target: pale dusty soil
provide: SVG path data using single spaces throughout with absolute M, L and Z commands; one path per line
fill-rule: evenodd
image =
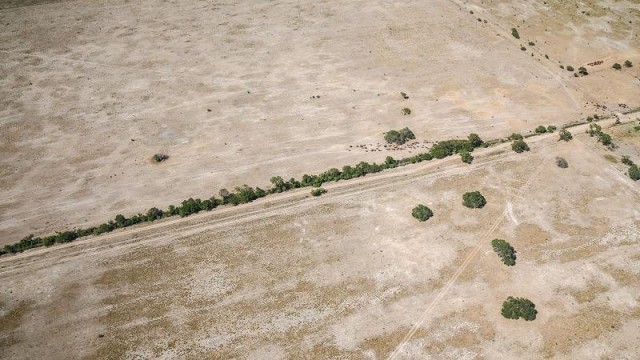
M 409 155 L 409 151 L 368 151 L 382 142 L 382 134 L 391 128 L 411 127 L 421 143 L 478 133 L 487 138 L 533 129 L 538 124 L 566 123 L 596 112 L 593 101 L 618 111 L 618 103 L 640 106 L 640 82 L 636 80 L 640 66 L 639 42 L 637 37 L 638 3 L 616 2 L 606 15 L 579 16 L 567 5 L 560 10 L 536 2 L 462 3 L 442 0 L 394 3 L 386 1 L 295 2 L 291 1 L 210 3 L 205 1 L 16 1 L 0 0 L 0 244 L 14 242 L 31 233 L 41 235 L 70 228 L 98 224 L 119 214 L 130 215 L 155 206 L 163 208 L 192 196 L 205 198 L 238 185 L 267 186 L 271 176 L 296 177 L 362 161 L 382 161 L 386 155 Z M 606 61 L 587 77 L 578 79 L 558 67 L 558 61 L 576 67 L 598 59 Z M 614 72 L 609 65 L 629 58 L 639 65 L 628 71 Z M 170 159 L 159 166 L 149 160 L 157 152 L 169 153 Z M 520 27 L 521 41 L 510 36 L 510 27 Z M 518 48 L 530 40 L 538 44 L 524 53 Z M 400 114 L 404 106 L 412 108 L 410 117 Z M 410 98 L 403 101 L 398 92 L 405 91 Z M 367 144 L 367 150 L 354 146 Z
M 393 172 L 328 186 L 329 194 L 314 199 L 303 190 L 178 221 L 168 221 L 57 247 L 0 259 L 2 349 L 6 358 L 364 358 L 383 359 L 397 349 L 396 358 L 633 358 L 640 350 L 639 263 L 640 220 L 640 188 L 602 157 L 608 151 L 577 129 L 574 142 L 556 142 L 556 135 L 530 139 L 531 153 L 506 152 L 508 144 L 479 153 L 473 166 L 452 159 L 403 168 Z M 498 313 L 502 302 L 508 295 L 524 296 L 535 302 L 540 313 L 534 322 L 506 320 Z M 505 267 L 490 248 L 491 238 L 505 238 L 519 251 L 516 267 Z M 480 190 L 489 202 L 483 210 L 469 210 L 460 204 L 463 191 Z M 436 215 L 425 223 L 417 223 L 409 214 L 417 202 L 430 206 Z M 558 169 L 553 160 L 558 155 L 568 159 L 569 169 Z
M 515 155 L 507 144 L 477 151 L 473 165 L 462 164 L 458 157 L 411 166 L 351 181 L 326 184 L 329 193 L 315 199 L 304 189 L 181 219 L 175 218 L 0 259 L 0 358 L 23 359 L 209 358 L 490 359 L 634 359 L 640 351 L 640 206 L 640 186 L 628 178 L 619 157 L 627 155 L 640 164 L 640 135 L 631 124 L 610 128 L 607 120 L 604 127 L 619 147 L 609 151 L 576 127 L 572 142 L 557 142 L 557 134 L 527 139 L 533 151 Z M 30 233 L 40 234 L 102 222 L 118 213 L 129 214 L 242 184 L 265 186 L 271 176 L 295 177 L 365 160 L 373 162 L 419 150 L 373 151 L 387 129 L 410 126 L 421 144 L 476 132 L 486 139 L 531 130 L 540 124 L 559 124 L 640 105 L 640 43 L 637 37 L 640 7 L 637 1 L 604 2 L 538 1 L 294 2 L 290 1 L 222 3 L 199 1 L 0 1 L 0 244 L 13 242 Z M 499 314 L 501 304 L 509 295 L 531 298 L 540 312 L 534 322 L 506 320 Z M 495 237 L 507 239 L 519 253 L 516 267 L 505 267 L 489 247 Z M 480 190 L 489 202 L 483 210 L 469 210 L 461 205 L 463 192 Z M 604 60 L 588 77 L 577 78 L 557 65 L 583 66 L 594 60 Z M 418 202 L 430 206 L 436 216 L 420 224 L 409 213 Z M 631 59 L 637 66 L 616 73 L 610 64 Z M 150 157 L 161 150 L 172 157 L 163 164 L 151 164 Z M 559 169 L 553 161 L 557 155 L 568 159 L 569 169 Z M 509 35 L 513 26 L 519 27 L 521 41 Z M 414 111 L 409 117 L 399 113 L 405 105 Z

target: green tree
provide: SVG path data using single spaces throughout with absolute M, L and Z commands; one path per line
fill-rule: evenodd
M 579 67 L 578 71 L 581 75 L 585 76 L 589 74 L 588 73 L 587 69 L 583 67 Z
M 523 136 L 519 133 L 512 133 L 509 137 L 510 140 L 523 140 Z
M 630 165 L 628 172 L 629 177 L 633 180 L 636 181 L 640 180 L 640 168 L 635 164 L 631 166 Z
M 515 140 L 512 144 L 512 150 L 516 152 L 517 153 L 521 153 L 525 151 L 529 151 L 530 149 L 526 142 L 522 140 Z
M 470 153 L 466 151 L 461 151 L 463 152 L 460 152 L 461 159 L 464 163 L 471 164 L 474 158 Z
M 547 132 L 552 133 L 558 128 L 554 125 L 549 125 L 547 128 Z
M 491 243 L 494 250 L 502 260 L 505 265 L 510 266 L 514 266 L 516 261 L 516 252 L 514 248 L 506 241 L 502 239 L 494 239 Z
M 602 143 L 603 145 L 608 146 L 612 145 L 612 137 L 608 134 L 601 132 L 598 137 L 598 141 Z
M 316 197 L 321 195 L 327 192 L 328 191 L 321 187 L 319 188 L 318 188 L 311 190 L 311 194 Z
M 512 28 L 511 31 L 513 37 L 517 39 L 520 39 L 520 36 L 516 28 Z
M 566 65 L 566 70 L 571 72 L 575 70 L 574 69 L 573 66 L 569 65 L 567 67 Z
M 479 191 L 475 191 L 473 192 L 468 192 L 463 195 L 463 204 L 465 207 L 472 208 L 483 208 L 486 204 L 486 200 L 483 196 Z
M 412 211 L 412 216 L 417 219 L 421 222 L 423 222 L 427 220 L 433 216 L 433 212 L 427 206 L 420 204 L 419 203 Z
M 571 132 L 565 129 L 564 129 L 559 132 L 559 138 L 560 140 L 569 141 L 573 139 Z
M 501 313 L 505 318 L 518 320 L 521 317 L 527 321 L 531 321 L 536 319 L 537 311 L 535 308 L 535 304 L 529 300 L 524 298 L 516 298 L 509 296 L 503 304 Z
M 483 141 L 480 137 L 480 136 L 474 133 L 472 133 L 468 135 L 468 140 L 471 145 L 472 148 L 476 148 L 482 146 L 484 142 Z
M 411 109 L 407 107 L 406 107 L 402 109 L 402 114 L 405 115 L 410 115 L 411 113 Z
M 568 168 L 568 163 L 564 158 L 560 157 L 556 157 L 556 165 L 561 168 Z
M 631 61 L 627 60 L 624 62 L 624 66 L 628 68 L 631 68 L 633 65 Z
M 547 128 L 544 126 L 541 125 L 539 126 L 535 129 L 535 133 L 536 133 L 540 134 L 545 133 L 547 132 Z
M 621 70 L 621 65 L 619 63 L 616 63 L 611 67 L 616 70 Z
M 385 140 L 389 143 L 394 143 L 398 145 L 401 145 L 405 143 L 409 140 L 415 140 L 415 135 L 407 126 L 399 131 L 393 130 L 388 131 L 384 136 Z

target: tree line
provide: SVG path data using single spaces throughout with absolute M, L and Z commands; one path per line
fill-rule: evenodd
M 165 210 L 152 207 L 145 213 L 140 213 L 127 217 L 119 214 L 113 219 L 99 225 L 86 228 L 69 230 L 42 237 L 37 237 L 30 235 L 13 244 L 5 245 L 0 251 L 0 255 L 18 253 L 32 248 L 53 246 L 51 245 L 71 242 L 79 238 L 91 235 L 98 235 L 142 223 L 174 216 L 185 217 L 203 211 L 210 211 L 222 205 L 236 205 L 248 203 L 271 194 L 280 193 L 303 187 L 319 187 L 325 183 L 356 178 L 398 167 L 432 160 L 433 158 L 440 159 L 463 152 L 472 152 L 476 147 L 485 146 L 484 141 L 476 134 L 470 134 L 467 139 L 457 139 L 438 142 L 427 152 L 400 159 L 387 156 L 382 164 L 362 162 L 355 165 L 346 165 L 342 169 L 332 168 L 319 174 L 313 175 L 304 174 L 300 181 L 293 178 L 285 180 L 280 176 L 275 176 L 270 179 L 271 186 L 265 189 L 259 187 L 253 188 L 247 185 L 238 186 L 232 191 L 223 188 L 218 192 L 219 197 L 213 196 L 208 199 L 190 198 L 183 201 L 179 206 L 171 205 Z

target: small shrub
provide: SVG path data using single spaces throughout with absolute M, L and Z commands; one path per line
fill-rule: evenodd
M 528 44 L 530 46 L 535 46 L 535 43 L 531 41 L 529 41 Z
M 406 107 L 402 109 L 403 116 L 404 115 L 410 115 L 411 113 L 411 109 Z
M 327 193 L 327 190 L 323 188 L 319 187 L 321 188 L 318 188 L 311 190 L 311 195 L 316 197 L 321 195 Z
M 633 65 L 631 61 L 627 60 L 624 62 L 624 66 L 628 68 L 631 68 Z
M 561 168 L 568 168 L 568 163 L 565 158 L 560 157 L 556 157 L 556 165 Z
M 547 128 L 545 128 L 545 127 L 541 125 L 539 126 L 535 129 L 535 133 L 542 134 L 547 132 Z
M 616 63 L 611 67 L 616 70 L 621 70 L 621 65 L 619 63 Z
M 564 69 L 564 66 L 563 65 L 559 65 L 560 68 L 563 69 Z
M 530 149 L 528 145 L 525 141 L 521 140 L 515 140 L 512 144 L 512 150 L 516 152 L 517 153 L 521 153 L 525 151 L 529 151 Z
M 604 154 L 604 158 L 608 161 L 615 164 L 619 162 L 618 161 L 616 157 L 610 154 L 606 154 L 605 156 Z
M 404 92 L 400 92 L 401 95 L 404 100 L 409 99 L 409 96 Z
M 517 39 L 520 39 L 520 36 L 516 28 L 512 28 L 511 31 L 513 37 Z
M 153 160 L 157 162 L 161 162 L 164 161 L 170 157 L 166 154 L 158 153 L 153 156 Z
M 526 51 L 527 50 L 526 47 L 522 46 L 520 48 L 521 51 Z
M 547 132 L 552 133 L 558 128 L 554 125 L 549 125 L 547 128 Z
M 590 123 L 591 122 L 593 122 L 594 118 L 592 116 L 588 116 L 586 119 L 586 121 Z
M 628 173 L 629 177 L 633 180 L 636 181 L 640 180 L 640 168 L 635 164 L 629 167 Z
M 522 140 L 523 138 L 523 136 L 521 134 L 517 133 L 512 133 L 509 137 L 510 140 Z
M 564 129 L 559 132 L 559 140 L 569 141 L 573 139 L 571 132 L 565 129 Z
M 476 192 L 468 192 L 463 195 L 463 205 L 466 207 L 474 209 L 477 208 L 483 208 L 486 204 L 486 200 L 479 191 L 474 191 Z
M 602 132 L 602 128 L 599 124 L 591 123 L 593 124 L 589 124 L 589 128 L 586 132 L 592 137 L 598 135 Z
M 566 70 L 570 72 L 574 71 L 574 68 L 570 65 L 569 64 L 566 68 Z
M 423 222 L 427 220 L 433 216 L 433 212 L 427 206 L 420 204 L 415 207 L 412 211 L 412 216 L 417 219 L 421 222 Z
M 461 159 L 464 163 L 471 164 L 474 158 L 470 153 L 466 151 L 461 151 L 463 152 L 460 152 Z
M 612 137 L 608 134 L 601 132 L 598 137 L 598 141 L 602 143 L 602 144 L 606 146 L 610 146 L 613 144 L 612 139 Z
M 509 243 L 502 239 L 494 239 L 491 243 L 494 250 L 502 260 L 505 265 L 510 266 L 514 266 L 516 259 L 516 251 Z
M 524 298 L 516 298 L 509 296 L 503 305 L 501 313 L 505 318 L 518 320 L 521 317 L 527 321 L 531 321 L 536 319 L 537 311 L 535 308 L 535 304 L 529 300 Z
M 578 73 L 579 73 L 584 76 L 588 75 L 588 72 L 586 68 L 584 67 L 579 67 L 578 69 Z
M 471 145 L 472 148 L 476 148 L 482 146 L 484 143 L 480 136 L 474 133 L 472 133 L 468 135 L 468 140 Z

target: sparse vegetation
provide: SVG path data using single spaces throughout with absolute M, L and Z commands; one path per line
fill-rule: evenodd
M 418 204 L 412 211 L 412 216 L 421 222 L 423 222 L 427 220 L 433 216 L 433 211 L 426 206 L 421 204 Z
M 503 305 L 501 313 L 505 318 L 518 320 L 521 317 L 527 321 L 531 321 L 536 319 L 537 311 L 535 308 L 535 304 L 529 300 L 524 298 L 516 298 L 509 296 Z
M 619 162 L 618 161 L 616 157 L 610 154 L 605 154 L 604 157 L 606 160 L 610 162 L 615 164 Z
M 569 65 L 567 67 L 566 65 L 566 70 L 570 72 L 574 71 L 574 70 L 573 66 Z
M 406 107 L 402 109 L 402 114 L 405 115 L 410 115 L 411 113 L 411 109 L 407 107 Z
M 567 142 L 573 139 L 573 137 L 570 131 L 566 129 L 562 129 L 559 133 L 559 140 L 567 141 Z
M 621 159 L 621 162 L 626 165 L 630 166 L 634 165 L 634 163 L 630 158 L 629 156 L 625 155 L 623 155 Z
M 633 65 L 631 61 L 630 60 L 626 60 L 624 63 L 624 66 L 628 68 L 631 68 Z
M 613 69 L 617 70 L 621 70 L 622 67 L 621 66 L 619 63 L 614 63 L 612 67 Z
M 398 145 L 401 145 L 405 143 L 409 140 L 415 140 L 415 134 L 407 127 L 406 127 L 398 131 L 392 130 L 386 133 L 384 137 L 388 143 L 394 143 Z
M 465 207 L 474 209 L 479 208 L 483 208 L 486 204 L 486 200 L 483 196 L 479 191 L 476 191 L 472 192 L 468 192 L 463 195 L 463 204 Z
M 516 28 L 512 28 L 511 31 L 512 36 L 517 39 L 520 39 L 520 36 Z
M 516 261 L 516 252 L 514 248 L 506 241 L 502 239 L 494 239 L 491 243 L 494 250 L 502 260 L 505 265 L 510 266 L 514 266 Z
M 323 194 L 327 193 L 327 190 L 323 188 L 319 187 L 321 188 L 316 188 L 312 190 L 311 191 L 311 195 L 317 197 L 322 195 Z
M 561 168 L 568 168 L 568 163 L 565 158 L 560 157 L 556 157 L 556 165 Z
M 517 153 L 521 153 L 525 151 L 530 151 L 530 149 L 527 143 L 523 140 L 514 140 L 512 144 L 512 150 L 516 152 Z

